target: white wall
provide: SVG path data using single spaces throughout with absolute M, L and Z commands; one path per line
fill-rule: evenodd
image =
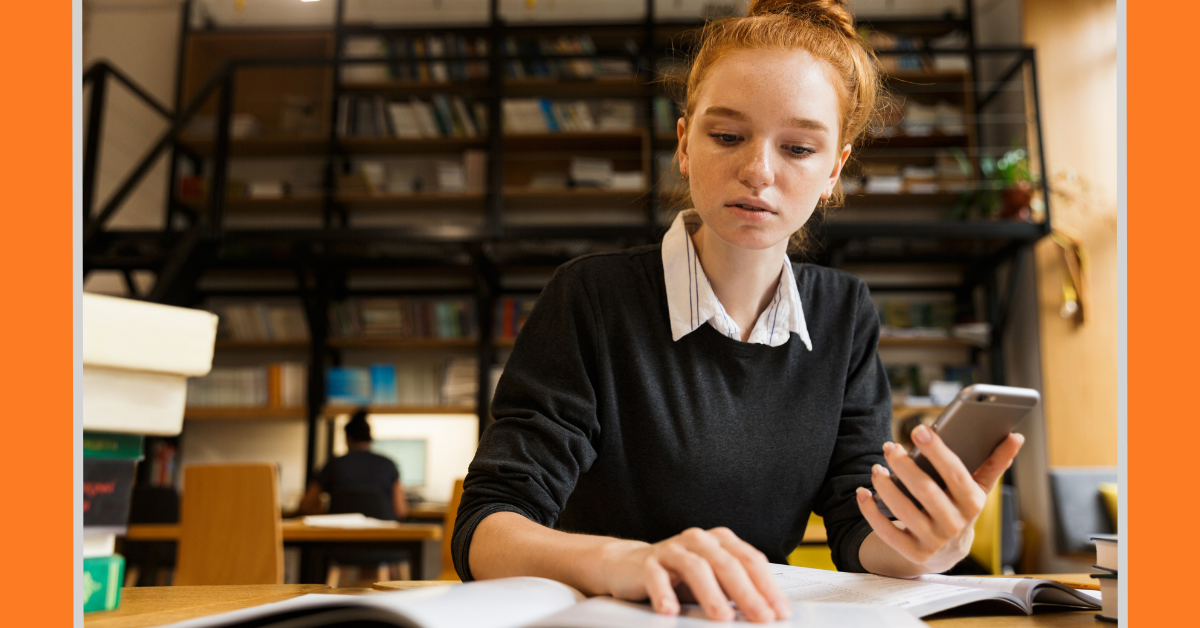
M 305 458 L 307 443 L 307 427 L 303 419 L 275 420 L 261 420 L 239 419 L 235 420 L 185 420 L 180 442 L 180 465 L 220 463 L 270 462 L 278 465 L 280 485 L 280 501 L 284 510 L 294 510 L 298 505 L 305 489 Z

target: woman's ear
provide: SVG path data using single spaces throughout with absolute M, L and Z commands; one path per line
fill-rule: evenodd
M 851 144 L 846 144 L 840 154 L 835 161 L 833 169 L 827 182 L 827 186 L 822 193 L 821 197 L 827 199 L 831 197 L 838 180 L 841 172 L 851 153 Z
M 680 117 L 677 121 L 677 136 L 678 142 L 677 155 L 680 173 L 683 178 L 687 179 L 689 175 L 689 166 L 687 131 L 684 117 Z

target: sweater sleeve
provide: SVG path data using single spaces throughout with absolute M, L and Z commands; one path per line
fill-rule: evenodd
M 578 477 L 590 467 L 597 456 L 592 444 L 599 432 L 593 383 L 596 348 L 601 345 L 585 286 L 570 265 L 560 268 L 547 285 L 521 331 L 495 391 L 491 411 L 495 420 L 483 433 L 475 456 L 469 467 L 453 533 L 452 552 L 455 569 L 463 581 L 473 580 L 469 567 L 469 550 L 474 530 L 485 517 L 500 511 L 514 512 L 542 525 L 553 526 L 573 491 Z
M 882 444 L 891 439 L 891 401 L 890 386 L 877 351 L 879 336 L 879 319 L 865 284 L 858 281 L 854 310 L 854 335 L 837 438 L 824 483 L 817 500 L 816 513 L 824 518 L 834 563 L 840 571 L 864 572 L 859 557 L 860 546 L 871 530 L 856 503 L 855 492 L 859 486 L 870 487 L 871 468 L 875 463 L 886 464 L 882 451 Z

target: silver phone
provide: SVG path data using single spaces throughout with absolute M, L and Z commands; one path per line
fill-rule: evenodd
M 1040 396 L 1036 389 L 980 384 L 974 384 L 964 388 L 939 416 L 931 428 L 960 459 L 968 470 L 974 473 L 993 452 L 1039 402 Z M 908 454 L 943 490 L 947 486 L 930 461 L 915 447 Z M 888 518 L 896 519 L 879 496 L 874 494 L 875 503 Z M 893 479 L 902 492 L 920 506 L 919 501 L 914 498 L 894 474 Z

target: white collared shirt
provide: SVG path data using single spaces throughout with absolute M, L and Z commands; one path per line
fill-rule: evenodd
M 727 337 L 740 341 L 741 329 L 727 313 L 713 291 L 698 258 L 691 236 L 703 223 L 698 213 L 693 209 L 680 212 L 664 238 L 662 251 L 667 297 L 673 340 L 677 341 L 706 323 Z M 796 281 L 789 258 L 785 254 L 781 261 L 782 273 L 773 299 L 758 319 L 747 342 L 775 346 L 785 344 L 794 332 L 811 352 L 812 346 L 806 325 Z

